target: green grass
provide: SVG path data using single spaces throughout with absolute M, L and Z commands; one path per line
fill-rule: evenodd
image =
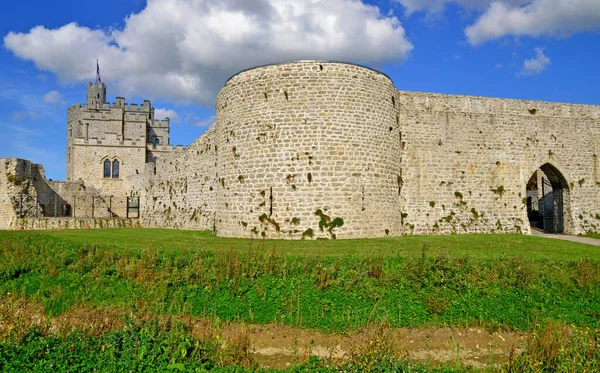
M 600 297 L 600 263 L 594 258 L 598 248 L 556 241 L 563 246 L 554 253 L 541 248 L 546 241 L 518 236 L 504 236 L 502 248 L 494 250 L 496 255 L 486 254 L 483 246 L 496 238 L 492 236 L 457 236 L 399 239 L 400 249 L 376 249 L 378 242 L 394 242 L 389 240 L 324 242 L 330 248 L 321 248 L 323 256 L 301 255 L 322 242 L 258 241 L 250 245 L 248 240 L 215 239 L 204 233 L 168 231 L 106 230 L 103 242 L 115 241 L 111 246 L 103 245 L 81 233 L 78 239 L 55 236 L 69 233 L 0 232 L 0 294 L 10 293 L 43 304 L 48 314 L 57 315 L 77 307 L 114 308 L 152 313 L 187 312 L 195 316 L 254 323 L 280 323 L 307 328 L 341 331 L 376 324 L 383 320 L 400 327 L 482 325 L 488 327 L 527 330 L 533 322 L 559 320 L 577 325 L 594 326 L 599 323 Z M 179 249 L 167 236 L 195 237 L 195 244 L 186 244 Z M 161 233 L 171 247 L 139 249 L 152 242 Z M 537 251 L 516 243 L 530 241 L 539 245 Z M 443 254 L 446 242 L 453 242 L 455 249 Z M 137 248 L 123 237 L 129 234 Z M 351 247 L 342 255 L 344 245 Z M 238 247 L 222 244 L 237 243 Z
M 317 373 L 361 372 L 451 373 L 468 372 L 472 369 L 433 368 L 423 367 L 422 364 L 407 361 L 391 350 L 384 339 L 374 346 L 366 344 L 349 357 L 342 360 L 320 360 L 314 357 L 307 359 L 299 358 L 298 365 L 284 370 L 260 368 L 255 360 L 248 341 L 242 334 L 230 340 L 212 337 L 197 340 L 185 325 L 170 322 L 166 325 L 153 321 L 137 323 L 129 321 L 124 328 L 97 336 L 79 331 L 72 331 L 63 335 L 52 335 L 45 327 L 35 327 L 13 334 L 0 345 L 0 371 L 7 373 L 18 372 L 76 372 L 80 373 L 107 372 L 213 372 L 233 373 L 257 372 Z
M 587 237 L 596 239 L 600 239 L 600 234 L 598 233 L 590 233 L 586 235 Z
M 535 371 L 542 361 L 548 372 L 563 367 L 567 371 L 586 359 L 591 370 L 598 368 L 597 338 L 600 327 L 600 264 L 598 247 L 563 241 L 516 235 L 428 236 L 365 240 L 311 241 L 274 241 L 218 238 L 204 232 L 140 229 L 34 232 L 0 232 L 0 300 L 5 306 L 22 299 L 43 306 L 47 314 L 54 316 L 77 309 L 114 310 L 141 320 L 150 315 L 201 318 L 215 323 L 232 322 L 259 324 L 273 323 L 320 330 L 343 332 L 367 326 L 414 327 L 482 326 L 490 330 L 509 329 L 537 334 L 540 324 L 570 325 L 576 330 L 593 331 L 593 338 L 584 333 L 574 344 L 568 344 L 569 334 L 545 333 L 519 358 L 510 362 L 524 368 L 505 371 Z M 220 369 L 238 372 L 255 369 L 251 364 L 235 359 L 249 355 L 242 349 L 231 355 L 220 355 L 222 340 L 193 341 L 188 330 L 157 327 L 143 323 L 98 336 L 76 331 L 61 335 L 34 329 L 22 332 L 19 337 L 3 334 L 13 326 L 0 329 L 0 371 L 50 371 L 49 363 L 63 370 L 91 371 L 100 365 L 117 371 L 147 371 Z M 407 370 L 407 363 L 390 357 L 384 345 L 372 360 L 363 360 L 370 352 L 358 354 L 353 364 L 366 364 L 361 368 L 310 362 L 291 371 L 380 371 L 383 363 L 390 370 Z M 15 314 L 6 306 L 6 315 L 0 315 L 0 326 Z
M 509 256 L 523 256 L 529 259 L 562 259 L 566 260 L 583 258 L 600 259 L 600 248 L 572 242 L 522 235 L 457 235 L 435 236 L 410 236 L 395 238 L 302 241 L 223 238 L 214 236 L 209 232 L 151 229 L 107 229 L 105 230 L 73 230 L 49 231 L 44 233 L 76 243 L 108 245 L 121 248 L 138 249 L 202 250 L 216 252 L 233 250 L 239 252 L 245 252 L 250 248 L 273 249 L 284 255 L 319 256 L 345 256 L 350 255 L 392 257 L 399 256 L 407 257 L 420 255 L 421 246 L 427 245 L 430 254 L 434 255 L 444 253 L 452 257 L 468 256 L 475 258 L 490 259 Z M 24 232 L 14 232 L 12 234 L 31 234 Z

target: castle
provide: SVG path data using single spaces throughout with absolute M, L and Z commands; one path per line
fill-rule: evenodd
M 420 234 L 483 233 L 530 233 L 532 226 L 556 233 L 576 234 L 599 231 L 600 223 L 600 176 L 597 171 L 600 140 L 600 107 L 596 106 L 399 91 L 388 76 L 374 70 L 344 62 L 300 61 L 259 67 L 243 71 L 229 79 L 216 98 L 216 123 L 190 146 L 177 152 L 168 147 L 168 122 L 156 122 L 149 102 L 128 108 L 119 97 L 114 105 L 105 104 L 105 85 L 89 85 L 87 105 L 69 108 L 67 156 L 68 184 L 79 183 L 104 195 L 120 190 L 140 198 L 140 218 L 134 223 L 143 227 L 211 230 L 219 236 L 302 239 L 378 237 Z M 28 185 L 29 195 L 41 192 L 42 168 L 15 160 L 5 160 L 0 183 L 10 186 L 0 191 L 0 216 L 9 216 L 7 227 L 33 229 L 55 226 L 18 211 L 14 194 Z M 99 225 L 96 221 L 75 218 L 68 226 Z M 61 189 L 56 185 L 48 186 L 54 191 Z
M 107 194 L 118 194 L 125 195 L 136 188 L 135 177 L 144 171 L 148 162 L 153 162 L 158 157 L 183 147 L 173 148 L 169 139 L 169 117 L 161 121 L 155 119 L 155 110 L 147 99 L 139 106 L 135 104 L 127 105 L 123 97 L 117 97 L 115 104 L 106 103 L 106 86 L 103 82 L 88 83 L 86 104 L 70 106 L 67 115 L 67 154 L 66 159 L 67 181 L 81 180 L 87 185 L 92 186 Z

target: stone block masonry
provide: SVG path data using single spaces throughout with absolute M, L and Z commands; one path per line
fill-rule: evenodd
M 211 129 L 182 153 L 157 161 L 155 170 L 146 170 L 142 195 L 142 225 L 194 229 L 211 229 L 219 236 L 285 238 L 293 239 L 378 237 L 411 234 L 493 233 L 529 233 L 526 184 L 538 168 L 564 190 L 564 231 L 573 234 L 596 231 L 600 222 L 600 181 L 597 174 L 597 158 L 600 135 L 600 107 L 592 106 L 408 92 L 399 91 L 387 76 L 367 68 L 338 62 L 301 61 L 257 68 L 241 72 L 230 79 L 217 97 L 217 120 Z

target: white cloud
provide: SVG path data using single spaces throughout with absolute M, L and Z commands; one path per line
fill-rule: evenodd
M 145 10 L 127 17 L 123 30 L 94 30 L 71 23 L 54 30 L 38 25 L 26 33 L 10 32 L 4 39 L 4 45 L 20 58 L 33 61 L 39 69 L 56 73 L 62 82 L 77 82 L 94 79 L 96 58 L 100 60 L 103 82 L 117 82 L 115 89 L 119 94 L 162 97 L 177 101 L 212 104 L 216 94 L 228 77 L 240 70 L 257 65 L 297 59 L 331 59 L 370 64 L 403 61 L 414 47 L 406 38 L 404 29 L 396 17 L 382 15 L 376 6 L 369 5 L 357 0 L 149 0 Z
M 164 119 L 169 118 L 171 123 L 176 123 L 180 121 L 180 119 L 178 113 L 170 109 L 158 108 L 156 109 L 155 110 L 155 119 L 159 120 L 163 120 Z
M 34 120 L 39 119 L 40 115 L 37 113 L 33 111 L 19 111 L 11 114 L 11 120 L 16 121 L 30 120 Z
M 551 64 L 551 60 L 544 54 L 544 50 L 541 48 L 535 48 L 536 53 L 536 57 L 529 59 L 525 60 L 523 67 L 521 71 L 517 76 L 525 76 L 534 75 L 538 74 L 542 72 Z
M 215 122 L 216 121 L 216 117 L 215 116 L 211 116 L 204 119 L 196 121 L 193 123 L 191 124 L 193 124 L 200 127 L 208 127 L 212 126 Z
M 393 0 L 405 8 L 408 15 L 417 12 L 426 12 L 430 14 L 439 14 L 443 12 L 448 4 L 455 4 L 469 10 L 475 11 L 478 17 L 474 23 L 464 30 L 470 45 L 477 45 L 507 36 L 530 36 L 535 37 L 546 35 L 561 37 L 568 36 L 578 32 L 593 31 L 600 29 L 600 0 L 595 0 Z
M 49 92 L 45 94 L 43 98 L 44 102 L 49 103 L 58 103 L 62 101 L 62 96 L 58 91 L 52 90 L 54 91 L 49 91 Z
M 472 25 L 466 28 L 465 33 L 470 44 L 477 45 L 507 36 L 530 36 L 537 37 L 543 35 L 548 35 L 560 37 L 568 36 L 574 33 L 596 30 L 600 28 L 600 1 L 596 0 L 534 0 L 523 6 L 515 6 L 508 3 L 499 1 L 493 2 L 481 17 Z

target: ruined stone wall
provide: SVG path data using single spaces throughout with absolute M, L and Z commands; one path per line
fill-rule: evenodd
M 64 219 L 60 222 L 68 222 L 70 218 L 76 217 L 81 219 L 88 218 L 102 219 L 111 218 L 127 218 L 126 208 L 127 204 L 126 197 L 112 197 L 104 195 L 99 191 L 80 182 L 60 182 L 47 180 L 42 166 L 23 159 L 6 158 L 0 160 L 0 229 L 18 229 L 22 228 L 31 229 L 56 229 L 62 226 L 57 220 Z M 134 213 L 131 217 L 138 217 Z
M 401 92 L 399 112 L 405 146 L 403 158 L 403 191 L 405 231 L 416 234 L 496 232 L 529 232 L 526 204 L 526 184 L 537 169 L 549 163 L 563 175 L 565 183 L 565 233 L 577 234 L 596 230 L 600 224 L 600 186 L 597 173 L 597 158 L 600 135 L 600 107 L 542 102 L 405 92 Z
M 35 191 L 31 175 L 36 171 L 32 169 L 37 165 L 32 165 L 31 162 L 13 158 L 0 159 L 0 229 L 8 229 L 15 224 L 20 217 L 19 215 L 28 216 L 35 212 Z

